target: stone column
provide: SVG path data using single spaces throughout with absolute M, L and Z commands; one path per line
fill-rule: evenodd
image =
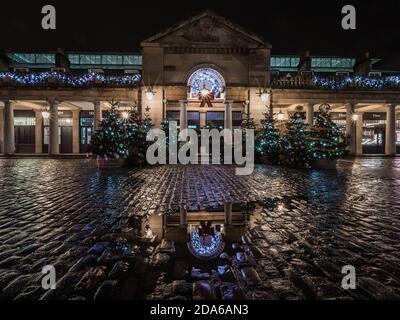
M 78 110 L 73 110 L 72 112 L 73 122 L 72 133 L 73 151 L 72 149 L 73 154 L 77 154 L 80 153 L 80 127 L 79 120 L 80 111 Z
M 58 102 L 54 100 L 53 100 L 49 102 L 50 106 L 49 130 L 49 154 L 52 155 L 58 155 L 60 152 L 60 148 L 59 143 L 60 145 L 59 136 L 58 106 Z
M 181 208 L 180 211 L 180 227 L 185 228 L 186 228 L 187 224 L 187 211 L 183 208 Z
M 232 223 L 232 204 L 225 204 L 224 206 L 225 220 L 225 224 L 227 225 L 231 225 Z
M 356 151 L 356 155 L 362 155 L 363 153 L 362 143 L 363 127 L 363 113 L 359 112 L 354 113 L 359 116 L 358 117 L 356 124 L 356 131 L 355 129 L 356 134 L 355 139 Z
M 14 116 L 13 103 L 10 101 L 5 101 L 4 104 L 4 154 L 9 155 L 11 155 L 15 153 L 14 129 Z
M 4 153 L 4 110 L 2 109 L 0 109 L 0 153 Z
M 356 142 L 355 138 L 356 134 L 355 129 L 356 131 L 355 125 L 355 121 L 353 120 L 354 108 L 354 104 L 350 103 L 346 104 L 346 135 L 348 140 L 347 142 L 351 156 L 356 154 Z M 358 121 L 363 121 L 360 119 L 358 119 Z
M 308 104 L 305 104 L 306 114 L 306 122 L 309 126 L 313 126 L 314 114 L 314 105 L 310 103 L 306 103 Z
M 232 105 L 233 101 L 231 100 L 225 100 L 225 116 L 224 129 L 228 129 L 232 130 Z
M 206 125 L 206 112 L 204 111 L 200 111 L 199 116 L 200 114 L 200 124 L 199 122 L 200 128 L 204 128 Z
M 43 121 L 42 112 L 39 110 L 35 110 L 35 153 L 43 153 Z
M 187 109 L 188 101 L 186 100 L 181 100 L 179 101 L 180 105 L 180 130 L 188 129 L 187 128 Z
M 98 130 L 100 126 L 102 119 L 102 110 L 101 103 L 100 101 L 96 101 L 92 104 L 94 104 L 94 130 Z
M 397 107 L 393 104 L 387 104 L 386 106 L 387 110 L 386 133 L 385 150 L 385 154 L 391 156 L 396 154 L 396 122 L 395 107 Z

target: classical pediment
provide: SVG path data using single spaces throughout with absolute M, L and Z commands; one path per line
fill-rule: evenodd
M 220 16 L 210 11 L 206 11 L 201 14 L 191 18 L 153 36 L 142 42 L 142 46 L 157 44 L 168 47 L 189 47 L 198 46 L 236 48 L 256 48 L 265 47 L 269 49 L 270 45 L 258 36 L 250 32 Z

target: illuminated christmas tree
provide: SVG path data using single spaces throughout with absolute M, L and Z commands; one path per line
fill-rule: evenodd
M 137 111 L 136 106 L 131 109 L 128 124 L 128 132 L 126 138 L 129 152 L 129 156 L 128 163 L 132 165 L 142 165 L 146 163 L 146 152 L 151 142 L 146 141 L 147 134 L 152 127 L 152 121 L 149 113 L 150 109 L 146 107 L 143 119 L 140 119 L 139 115 Z
M 273 162 L 277 162 L 279 158 L 280 144 L 280 135 L 278 130 L 275 125 L 275 121 L 271 115 L 268 112 L 264 114 L 264 119 L 261 120 L 261 128 L 256 137 L 255 146 L 257 155 L 261 156 L 265 156 L 269 158 L 269 160 Z
M 106 114 L 106 115 L 101 122 L 99 130 L 96 130 L 93 135 L 92 142 L 92 152 L 97 158 L 110 159 L 118 159 L 122 158 L 126 159 L 128 157 L 129 153 L 126 142 L 126 126 L 123 119 L 122 119 L 118 110 L 118 103 L 112 103 L 111 109 Z
M 306 168 L 310 167 L 311 158 L 310 157 L 310 147 L 311 147 L 309 139 L 310 133 L 308 126 L 304 122 L 301 116 L 301 112 L 295 112 L 290 118 L 287 124 L 287 131 L 284 136 L 282 140 L 282 146 L 283 156 L 280 163 L 287 165 L 300 168 Z
M 346 147 L 344 135 L 341 132 L 336 124 L 332 121 L 330 113 L 330 106 L 325 104 L 326 105 L 321 105 L 319 109 L 320 113 L 316 119 L 314 127 L 311 130 L 311 134 L 309 139 L 311 147 L 311 154 L 312 158 L 317 159 L 327 159 L 332 160 L 340 158 L 344 156 L 345 154 Z
M 247 113 L 244 113 L 244 118 L 242 120 L 241 127 L 243 130 L 246 129 L 251 129 L 255 130 L 256 126 L 254 120 L 255 119 L 251 117 L 249 112 L 245 112 Z

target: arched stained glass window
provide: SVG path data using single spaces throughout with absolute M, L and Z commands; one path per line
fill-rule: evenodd
M 224 79 L 221 74 L 217 71 L 211 68 L 200 68 L 193 73 L 190 77 L 188 81 L 188 85 L 190 88 L 190 98 L 197 98 L 202 90 L 205 89 L 212 93 L 215 98 L 221 98 L 221 94 L 223 93 L 225 87 L 225 83 Z

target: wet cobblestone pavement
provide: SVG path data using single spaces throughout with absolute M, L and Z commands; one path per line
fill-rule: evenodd
M 282 299 L 399 299 L 400 293 L 400 159 L 370 159 L 340 162 L 338 171 L 299 171 L 269 166 L 257 166 L 252 176 L 235 177 L 234 167 L 225 166 L 169 166 L 128 170 L 124 169 L 98 171 L 89 160 L 0 159 L 0 298 L 5 299 L 98 299 L 111 297 L 125 299 L 211 299 L 215 298 Z M 188 259 L 180 245 L 168 240 L 146 234 L 141 227 L 147 223 L 149 217 L 185 205 L 188 210 L 211 210 L 228 202 L 238 203 L 257 202 L 247 227 L 238 241 L 228 244 L 222 256 L 215 261 L 215 268 L 201 262 Z M 57 272 L 57 289 L 45 292 L 41 287 L 41 268 L 49 264 L 54 265 Z M 341 268 L 346 265 L 353 265 L 357 272 L 357 289 L 352 291 L 341 290 Z

